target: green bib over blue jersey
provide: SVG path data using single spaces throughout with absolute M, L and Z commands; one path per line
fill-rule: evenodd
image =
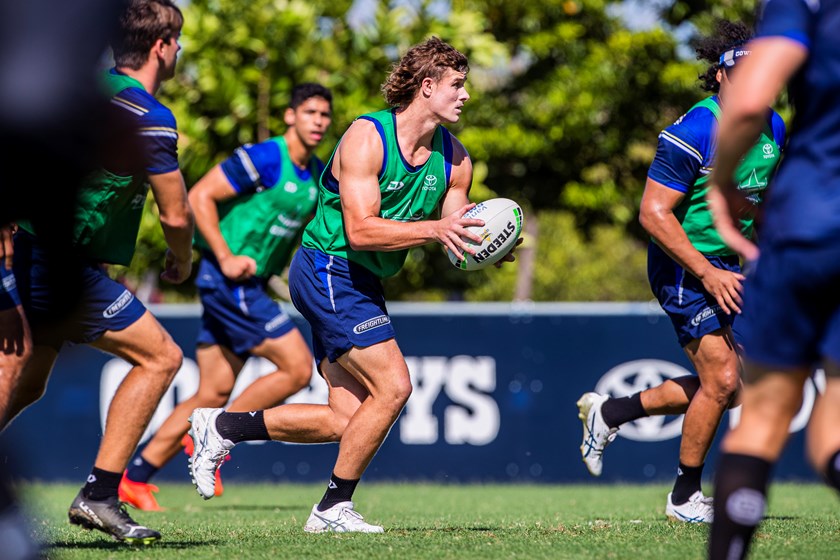
M 311 157 L 309 164 L 310 177 L 304 180 L 300 178 L 289 155 L 285 139 L 281 136 L 270 139 L 278 146 L 281 157 L 280 174 L 276 184 L 262 187 L 255 193 L 233 198 L 218 205 L 220 231 L 233 254 L 250 256 L 256 261 L 257 267 L 256 275 L 265 278 L 283 271 L 295 246 L 300 230 L 312 214 L 317 199 L 318 191 L 316 183 L 321 167 L 317 158 Z M 209 250 L 205 240 L 197 234 L 196 244 L 202 249 Z
M 735 171 L 734 178 L 740 191 L 745 194 L 753 204 L 753 210 L 740 219 L 740 230 L 745 237 L 752 238 L 754 231 L 754 210 L 762 203 L 765 190 L 780 160 L 780 149 L 775 140 L 769 126 L 765 126 L 757 142 L 746 154 Z M 705 169 L 706 173 L 698 177 L 681 202 L 674 210 L 674 214 L 682 226 L 693 246 L 701 253 L 707 255 L 726 256 L 735 254 L 722 240 L 715 227 L 706 197 L 711 169 Z M 719 122 L 721 114 L 720 106 L 710 97 L 696 104 L 692 109 L 703 106 L 709 109 Z
M 139 227 L 149 186 L 144 173 L 133 175 L 119 175 L 100 168 L 84 179 L 77 194 L 72 242 L 81 255 L 98 262 L 125 265 L 129 265 L 135 251 Z M 102 84 L 110 98 L 127 89 L 144 87 L 139 81 L 125 75 L 105 72 Z M 20 227 L 35 234 L 29 222 L 21 222 Z
M 451 150 L 451 140 L 448 133 L 439 125 L 434 132 L 431 155 L 423 165 L 412 169 L 403 159 L 396 136 L 396 116 L 393 110 L 385 110 L 358 117 L 374 122 L 382 137 L 385 156 L 383 169 L 379 176 L 381 201 L 379 217 L 401 222 L 426 220 L 435 215 L 447 189 L 447 155 Z M 337 188 L 329 183 L 331 166 L 335 155 L 334 151 L 321 178 L 319 195 L 315 216 L 304 232 L 302 245 L 325 253 L 342 257 L 363 266 L 381 278 L 396 274 L 403 266 L 408 250 L 386 251 L 357 251 L 351 248 L 346 235 L 338 189 L 354 188 L 352 184 L 343 183 Z M 352 157 L 349 148 L 344 146 L 344 157 Z

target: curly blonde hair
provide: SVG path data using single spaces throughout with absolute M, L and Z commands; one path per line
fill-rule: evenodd
M 411 103 L 418 91 L 424 79 L 428 77 L 438 81 L 448 68 L 466 74 L 469 70 L 467 57 L 457 50 L 437 37 L 432 37 L 409 49 L 399 62 L 395 63 L 390 74 L 381 87 L 386 102 L 393 107 L 404 107 Z

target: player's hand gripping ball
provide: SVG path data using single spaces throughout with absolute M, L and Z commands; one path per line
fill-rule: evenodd
M 448 258 L 456 268 L 469 271 L 482 269 L 494 264 L 500 260 L 511 251 L 516 244 L 523 227 L 523 214 L 519 205 L 513 201 L 505 198 L 496 198 L 479 203 L 472 209 L 464 214 L 464 218 L 473 218 L 485 221 L 485 226 L 472 226 L 467 229 L 483 238 L 481 244 L 476 246 L 474 242 L 463 238 L 468 243 L 475 246 L 476 254 L 463 253 L 463 261 L 451 251 L 447 249 Z

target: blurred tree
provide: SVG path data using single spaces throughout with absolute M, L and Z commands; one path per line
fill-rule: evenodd
M 526 3 L 512 3 L 501 0 L 460 0 L 454 4 L 466 10 L 482 9 L 496 38 L 505 45 L 514 63 L 507 75 L 499 76 L 495 89 L 466 111 L 469 124 L 462 137 L 475 159 L 488 163 L 487 186 L 499 195 L 509 197 L 526 206 L 526 244 L 522 250 L 523 271 L 516 290 L 516 298 L 563 299 L 573 292 L 536 289 L 536 278 L 547 276 L 542 268 L 553 266 L 559 256 L 543 254 L 545 245 L 535 238 L 547 226 L 540 213 L 562 211 L 574 217 L 574 225 L 586 241 L 594 242 L 596 229 L 602 226 L 624 230 L 637 241 L 626 248 L 641 252 L 643 237 L 635 223 L 638 201 L 648 166 L 654 154 L 658 131 L 674 120 L 700 96 L 692 87 L 698 68 L 677 58 L 675 38 L 661 28 L 634 33 L 608 14 L 606 0 L 538 0 Z M 626 299 L 637 288 L 615 277 L 604 284 L 589 285 L 586 299 Z M 562 242 L 549 246 L 552 253 L 572 250 Z M 534 259 L 527 253 L 541 251 Z

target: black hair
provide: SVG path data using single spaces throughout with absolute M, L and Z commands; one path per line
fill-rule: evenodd
M 719 61 L 721 55 L 731 49 L 746 44 L 753 36 L 751 29 L 743 23 L 724 20 L 719 20 L 716 25 L 715 31 L 712 35 L 698 39 L 694 43 L 695 50 L 697 59 L 712 63 L 704 73 L 698 76 L 701 82 L 701 88 L 706 91 L 718 93 L 720 85 L 716 78 L 717 72 L 720 68 Z
M 322 97 L 327 101 L 332 109 L 332 94 L 330 90 L 321 84 L 313 83 L 302 83 L 294 87 L 291 92 L 289 107 L 295 109 L 307 100 L 313 97 Z

